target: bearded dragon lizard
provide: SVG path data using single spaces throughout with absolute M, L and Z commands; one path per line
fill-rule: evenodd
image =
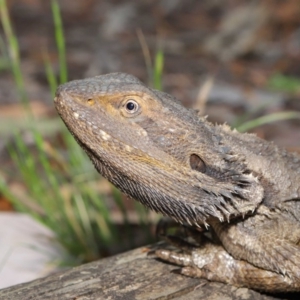
M 60 86 L 56 92 L 55 103 L 58 112 L 71 133 L 92 161 L 99 172 L 122 191 L 151 209 L 158 212 L 192 228 L 208 228 L 214 239 L 204 239 L 201 245 L 182 244 L 182 252 L 161 249 L 155 253 L 161 259 L 181 266 L 180 273 L 189 276 L 199 277 L 243 287 L 273 292 L 288 291 L 300 291 L 300 156 L 294 153 L 290 153 L 252 134 L 240 133 L 226 125 L 213 125 L 192 110 L 185 108 L 174 98 L 167 94 L 147 87 L 136 78 L 130 75 L 121 73 L 114 73 L 85 79 L 72 81 Z M 198 236 L 204 235 L 199 229 Z

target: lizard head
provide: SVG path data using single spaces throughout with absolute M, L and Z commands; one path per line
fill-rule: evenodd
M 209 123 L 202 119 L 193 111 L 185 108 L 174 98 L 167 94 L 146 87 L 136 78 L 127 74 L 113 73 L 82 80 L 75 80 L 60 86 L 57 91 L 55 99 L 56 108 L 69 130 L 91 159 L 99 172 L 110 181 L 128 195 L 138 200 L 150 208 L 173 218 L 180 222 L 197 225 L 208 224 L 210 218 L 216 218 L 221 221 L 253 211 L 262 200 L 263 192 L 256 177 L 240 168 L 230 167 L 230 159 L 225 159 L 230 151 L 225 147 L 221 147 L 220 137 Z

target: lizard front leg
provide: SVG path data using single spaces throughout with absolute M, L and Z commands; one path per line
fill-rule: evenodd
M 259 230 L 260 233 L 253 236 L 243 229 L 250 226 L 246 221 L 239 224 L 214 224 L 213 239 L 211 240 L 204 236 L 203 232 L 197 232 L 187 227 L 185 231 L 196 241 L 197 246 L 191 244 L 177 236 L 167 236 L 166 239 L 173 245 L 182 250 L 180 253 L 175 251 L 165 250 L 157 250 L 156 255 L 161 259 L 183 267 L 180 271 L 180 273 L 187 276 L 203 278 L 213 281 L 217 281 L 230 284 L 237 286 L 272 292 L 289 291 L 300 291 L 300 251 L 299 246 L 291 241 L 286 240 L 281 236 L 272 236 L 273 230 L 268 235 L 268 230 Z M 267 228 L 275 228 L 268 225 Z
M 156 255 L 163 260 L 184 267 L 180 269 L 179 273 L 188 276 L 202 278 L 212 281 L 216 281 L 226 283 L 240 287 L 246 287 L 254 289 L 273 292 L 284 291 L 294 291 L 300 288 L 300 284 L 299 279 L 293 278 L 269 271 L 258 268 L 245 261 L 234 259 L 222 246 L 211 243 L 206 243 L 201 248 L 192 247 L 189 252 L 179 253 L 174 251 L 164 250 L 157 250 Z

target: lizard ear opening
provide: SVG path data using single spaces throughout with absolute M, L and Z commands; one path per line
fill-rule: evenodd
M 190 165 L 192 169 L 202 173 L 205 173 L 206 171 L 206 166 L 204 162 L 198 155 L 194 154 L 193 153 L 190 157 Z

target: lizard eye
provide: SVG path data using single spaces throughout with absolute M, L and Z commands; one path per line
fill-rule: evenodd
M 129 118 L 133 118 L 140 114 L 142 110 L 142 108 L 138 101 L 132 98 L 128 98 L 121 102 L 120 105 L 121 113 L 124 117 Z
M 139 104 L 135 101 L 131 99 L 127 101 L 125 105 L 126 111 L 131 114 L 133 114 L 139 110 Z

